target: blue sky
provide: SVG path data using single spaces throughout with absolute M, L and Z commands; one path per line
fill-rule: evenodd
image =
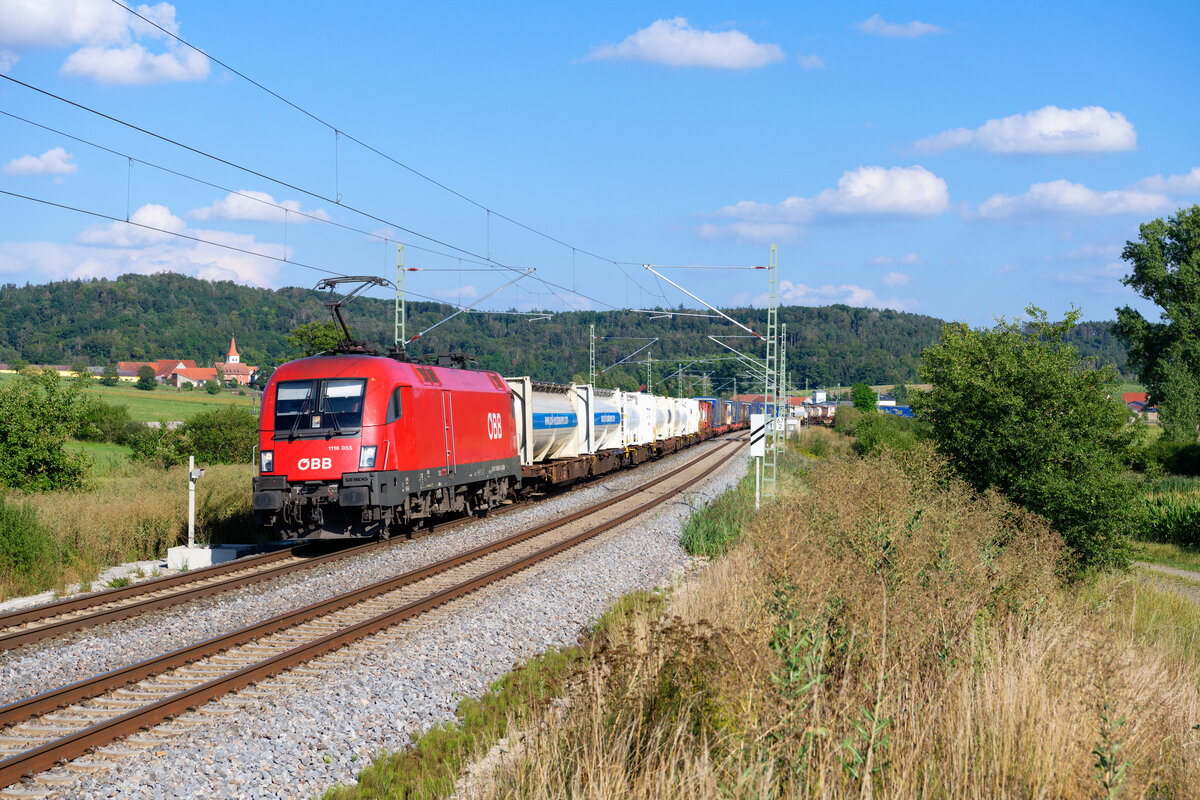
M 190 2 L 137 6 L 138 12 L 303 109 L 299 111 L 138 19 L 111 0 L 0 0 L 0 74 L 233 163 L 242 170 L 130 129 L 8 80 L 0 80 L 0 109 L 59 132 L 0 115 L 0 190 L 105 215 L 109 220 L 0 194 L 0 282 L 19 283 L 166 270 L 263 286 L 312 285 L 329 271 L 394 277 L 397 242 L 405 242 L 407 264 L 430 270 L 407 275 L 411 292 L 470 304 L 510 279 L 512 273 L 480 269 L 487 261 L 537 272 L 482 303 L 491 308 L 594 308 L 694 304 L 640 265 L 763 265 L 777 243 L 784 302 L 892 307 L 983 325 L 1035 302 L 1057 317 L 1072 303 L 1089 319 L 1111 319 L 1118 304 L 1154 311 L 1122 286 L 1121 248 L 1143 222 L 1200 201 L 1195 49 L 1185 33 L 1196 30 L 1200 10 L 1192 4 L 758 4 L 657 3 L 561 4 Z M 762 303 L 767 285 L 762 272 L 673 271 L 671 277 L 715 305 Z

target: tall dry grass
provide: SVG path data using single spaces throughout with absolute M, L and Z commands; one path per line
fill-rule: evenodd
M 483 797 L 699 798 L 722 797 L 994 798 L 1195 797 L 1200 790 L 1200 701 L 1194 631 L 1163 639 L 1161 627 L 1175 600 L 1133 579 L 1104 578 L 1084 586 L 1061 587 L 1058 576 L 1063 545 L 1043 521 L 992 495 L 978 496 L 951 478 L 937 459 L 922 450 L 902 458 L 830 458 L 781 493 L 779 501 L 749 524 L 744 541 L 674 597 L 669 616 L 642 615 L 621 631 L 608 633 L 579 678 L 568 707 L 545 713 L 529 727 L 519 748 L 480 790 Z
M 168 547 L 186 542 L 188 498 L 186 466 L 165 469 L 133 463 L 96 479 L 93 487 L 85 491 L 59 491 L 40 493 L 9 492 L 5 501 L 31 507 L 51 541 L 45 551 L 50 562 L 37 572 L 37 580 L 31 584 L 29 576 L 0 571 L 0 600 L 23 593 L 61 587 L 67 584 L 92 581 L 101 569 L 124 562 L 164 557 Z M 197 538 L 199 542 L 249 541 L 255 532 L 251 530 L 250 485 L 253 468 L 247 465 L 213 465 L 205 468 L 205 475 L 197 484 Z

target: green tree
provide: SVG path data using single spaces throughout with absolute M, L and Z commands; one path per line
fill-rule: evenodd
M 73 364 L 71 369 L 73 380 L 84 385 L 90 385 L 92 382 L 92 377 L 89 366 L 85 360 L 81 360 Z
M 209 464 L 251 463 L 253 447 L 258 443 L 258 418 L 248 410 L 232 406 L 200 412 L 185 423 L 182 431 L 199 462 Z
M 1023 506 L 1046 517 L 1073 550 L 1081 568 L 1126 566 L 1131 550 L 1125 534 L 1131 499 L 1131 486 L 1123 480 L 1123 456 L 1132 434 L 1123 405 L 1111 399 L 1117 388 L 1117 375 L 1111 365 L 1094 370 L 1083 364 L 1076 349 L 1063 341 L 1079 314 L 1073 309 L 1061 323 L 1048 322 L 1044 311 L 1030 305 L 1028 324 L 1001 320 L 992 330 L 973 330 L 963 323 L 945 324 L 940 341 L 924 351 L 921 375 L 932 387 L 929 392 L 915 393 L 910 400 L 920 419 L 930 424 L 932 440 L 961 476 L 979 491 L 993 488 Z
M 909 387 L 905 384 L 901 383 L 894 386 L 891 393 L 894 398 L 895 398 L 897 405 L 903 406 L 909 404 Z
M 1164 432 L 1169 438 L 1190 443 L 1195 442 L 1200 421 L 1200 404 L 1196 400 L 1196 388 L 1200 381 L 1200 204 L 1179 211 L 1165 220 L 1159 218 L 1140 226 L 1138 242 L 1128 241 L 1121 256 L 1133 269 L 1121 282 L 1160 307 L 1162 322 L 1149 322 L 1137 311 L 1127 306 L 1117 309 L 1116 335 L 1128 347 L 1128 361 L 1147 388 L 1150 402 L 1161 404 Z
M 332 320 L 316 321 L 299 326 L 284 338 L 292 346 L 293 350 L 298 357 L 305 357 L 314 355 L 334 349 L 342 339 L 341 333 Z
M 851 391 L 851 395 L 854 407 L 860 411 L 865 412 L 871 412 L 876 410 L 876 394 L 868 384 L 860 382 L 853 385 Z
M 137 370 L 138 379 L 135 384 L 136 388 L 147 391 L 153 391 L 157 386 L 157 382 L 155 378 L 155 372 L 154 368 L 148 365 L 144 365 Z
M 217 395 L 221 390 L 221 384 L 216 380 L 209 380 L 204 383 L 205 391 L 210 395 Z
M 110 362 L 104 368 L 100 382 L 103 386 L 115 386 L 119 381 L 119 374 L 116 364 Z
M 63 381 L 52 369 L 21 375 L 0 389 L 0 484 L 27 490 L 44 490 L 81 487 L 90 471 L 91 462 L 85 455 L 68 453 L 63 445 L 80 427 L 95 401 L 77 384 Z

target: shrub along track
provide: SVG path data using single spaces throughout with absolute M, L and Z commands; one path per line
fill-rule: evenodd
M 700 481 L 734 457 L 743 439 L 737 439 L 701 453 L 688 463 L 644 485 L 567 516 L 375 584 L 149 660 L 0 708 L 0 788 L 218 698 L 411 618 L 502 579 L 647 512 Z

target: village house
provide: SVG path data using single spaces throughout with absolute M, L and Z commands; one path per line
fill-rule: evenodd
M 215 362 L 209 368 L 197 368 L 193 362 L 188 367 L 175 370 L 169 379 L 172 384 L 178 386 L 190 385 L 194 386 L 203 384 L 210 380 L 217 380 L 218 372 L 222 375 L 225 383 L 233 383 L 240 386 L 249 385 L 257 372 L 257 367 L 241 363 L 236 347 L 235 337 L 231 337 L 230 348 L 223 362 Z

